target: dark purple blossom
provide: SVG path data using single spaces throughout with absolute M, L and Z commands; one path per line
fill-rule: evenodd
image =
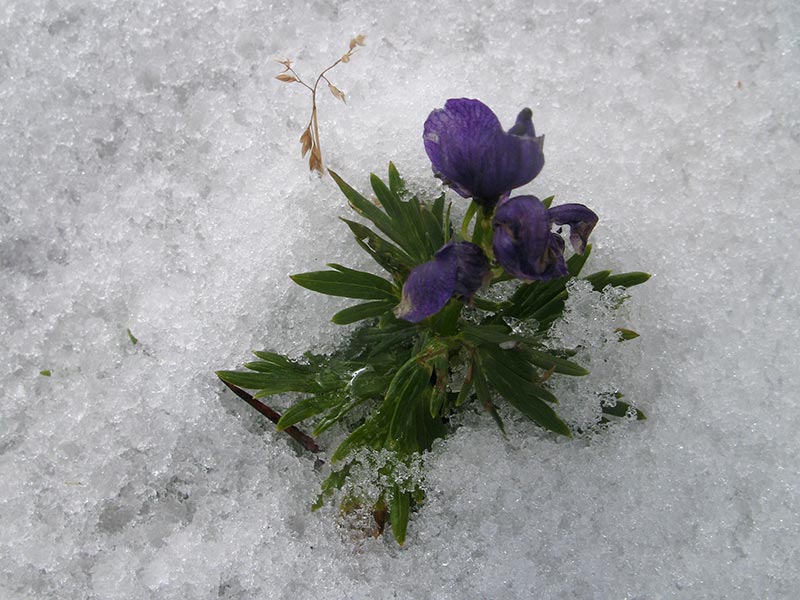
M 589 234 L 590 234 L 597 222 L 598 218 L 596 214 L 585 206 L 581 204 L 573 203 L 568 203 L 549 209 L 548 213 L 552 221 L 558 225 L 569 225 L 570 229 L 570 242 L 576 252 L 580 254 L 584 252 Z
M 561 236 L 551 231 L 553 224 L 570 226 L 570 241 L 576 252 L 583 253 L 589 236 L 598 219 L 595 213 L 582 204 L 567 204 L 549 209 L 535 196 L 518 196 L 509 199 L 499 206 L 494 217 L 493 251 L 496 259 L 509 274 L 524 280 L 548 280 L 568 274 L 563 254 L 565 244 Z
M 489 213 L 501 198 L 508 195 L 512 190 L 529 182 L 537 176 L 544 165 L 543 136 L 536 137 L 531 110 L 527 108 L 520 112 L 514 125 L 508 132 L 504 131 L 496 115 L 480 101 L 471 99 L 449 99 L 443 109 L 434 110 L 425 122 L 423 139 L 426 151 L 432 163 L 434 174 L 463 197 L 475 199 Z
M 480 288 L 489 269 L 488 260 L 479 246 L 469 242 L 451 242 L 443 246 L 435 255 L 433 259 L 414 268 L 403 286 L 401 302 L 395 310 L 396 317 L 415 323 L 439 312 L 452 297 L 458 297 L 470 302 L 475 292 Z

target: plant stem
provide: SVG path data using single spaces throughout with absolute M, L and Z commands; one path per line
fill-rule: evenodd
M 227 382 L 223 382 L 229 388 L 239 397 L 264 416 L 274 423 L 277 424 L 281 417 L 280 413 L 258 400 L 240 388 Z M 308 451 L 314 453 L 318 453 L 322 451 L 313 438 L 294 426 L 290 426 L 284 430 L 287 434 L 300 444 Z

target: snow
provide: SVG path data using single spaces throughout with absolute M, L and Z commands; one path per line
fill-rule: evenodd
M 10 1 L 0 12 L 0 598 L 790 598 L 800 587 L 798 348 L 797 191 L 800 184 L 800 7 L 790 2 L 585 1 L 405 2 L 106 1 Z M 329 508 L 310 513 L 320 480 L 312 460 L 224 389 L 212 371 L 241 365 L 252 347 L 292 353 L 334 347 L 348 331 L 327 322 L 343 302 L 305 292 L 287 274 L 320 268 L 331 260 L 358 268 L 368 264 L 337 217 L 349 212 L 331 180 L 308 174 L 297 142 L 310 114 L 310 98 L 301 86 L 277 82 L 277 59 L 292 58 L 303 77 L 312 76 L 341 55 L 358 32 L 368 45 L 330 75 L 349 103 L 320 97 L 320 126 L 325 163 L 365 191 L 370 170 L 383 174 L 390 159 L 417 189 L 438 190 L 421 143 L 422 122 L 449 97 L 480 97 L 509 126 L 522 106 L 532 107 L 537 131 L 545 134 L 546 167 L 524 191 L 588 205 L 600 215 L 589 267 L 650 271 L 654 278 L 630 293 L 625 324 L 642 335 L 609 355 L 615 370 L 601 366 L 606 350 L 588 353 L 601 382 L 610 378 L 648 414 L 648 419 L 578 440 L 556 440 L 513 418 L 505 440 L 486 416 L 468 415 L 457 433 L 427 456 L 429 502 L 412 519 L 406 544 L 354 537 Z

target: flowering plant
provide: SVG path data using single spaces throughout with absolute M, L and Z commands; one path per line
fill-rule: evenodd
M 328 270 L 293 275 L 294 282 L 316 292 L 365 301 L 336 312 L 332 319 L 335 324 L 362 323 L 333 355 L 307 353 L 299 360 L 269 352 L 254 352 L 259 360 L 245 364 L 247 371 L 219 371 L 220 379 L 312 452 L 321 451 L 315 440 L 295 427 L 304 422 L 312 423 L 314 437 L 338 425 L 347 433 L 329 459 L 339 467 L 326 477 L 317 506 L 338 492 L 344 511 L 367 508 L 379 533 L 388 521 L 398 543 L 404 543 L 410 511 L 424 499 L 424 485 L 412 468 L 418 457 L 453 429 L 451 415 L 479 404 L 505 430 L 495 405 L 504 401 L 545 430 L 569 438 L 575 431 L 553 410 L 558 401 L 548 385 L 552 376 L 583 376 L 589 372 L 571 360 L 574 348 L 553 349 L 547 342 L 548 328 L 563 315 L 568 281 L 579 276 L 591 250 L 588 239 L 599 217 L 583 204 L 552 205 L 552 196 L 543 200 L 531 195 L 510 196 L 513 190 L 533 180 L 544 166 L 543 136 L 536 136 L 530 109 L 521 110 L 514 125 L 505 132 L 492 110 L 475 99 L 451 99 L 425 121 L 423 139 L 435 176 L 471 203 L 459 228 L 454 228 L 444 193 L 430 201 L 421 200 L 409 191 L 391 162 L 386 183 L 372 174 L 371 183 L 377 204 L 362 195 L 331 170 L 330 174 L 357 214 L 370 224 L 343 219 L 358 243 L 387 274 L 388 278 L 331 263 Z M 598 291 L 610 286 L 629 287 L 647 281 L 648 274 L 600 271 L 582 278 Z M 600 423 L 618 417 L 644 418 L 643 413 L 618 398 L 602 404 Z M 259 402 L 259 398 L 294 391 L 304 395 L 280 415 Z M 365 470 L 374 472 L 374 485 L 365 491 L 347 483 Z M 560 227 L 568 226 L 573 254 L 567 259 Z M 619 329 L 619 339 L 636 338 L 634 331 Z M 241 388 L 257 390 L 253 397 Z

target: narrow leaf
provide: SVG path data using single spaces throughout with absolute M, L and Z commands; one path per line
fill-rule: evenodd
M 297 402 L 284 412 L 277 424 L 277 430 L 281 431 L 293 425 L 327 410 L 343 400 L 341 393 L 332 393 L 309 397 Z
M 347 325 L 364 319 L 376 317 L 382 315 L 393 307 L 397 303 L 380 300 L 365 303 L 349 307 L 338 312 L 332 317 L 332 322 L 339 325 Z
M 530 362 L 546 370 L 552 369 L 557 373 L 574 376 L 584 376 L 589 374 L 589 371 L 583 367 L 571 361 L 554 356 L 546 352 L 532 349 L 526 347 L 525 353 Z
M 470 363 L 468 367 L 464 382 L 462 384 L 461 388 L 458 393 L 455 405 L 458 407 L 462 405 L 469 398 L 473 385 L 473 374 L 474 364 Z
M 647 281 L 651 276 L 650 274 L 642 272 L 630 272 L 626 273 L 611 275 L 608 279 L 607 283 L 608 285 L 625 287 L 626 288 L 641 284 Z
M 602 291 L 603 289 L 608 283 L 609 278 L 612 271 L 606 270 L 604 271 L 600 271 L 584 277 L 585 280 L 590 282 L 593 286 L 596 291 Z
M 397 298 L 394 293 L 386 289 L 388 282 L 377 276 L 366 273 L 355 271 L 360 275 L 354 275 L 350 272 L 338 271 L 318 271 L 292 275 L 291 279 L 297 284 L 310 290 L 329 295 L 360 299 L 381 299 L 395 302 Z
M 341 273 L 354 283 L 359 283 L 367 286 L 371 286 L 385 291 L 393 298 L 397 297 L 395 286 L 389 281 L 379 276 L 374 274 L 345 267 L 335 263 L 328 263 L 327 266 Z
M 321 486 L 321 491 L 318 497 L 311 507 L 313 511 L 317 510 L 323 506 L 325 499 L 333 495 L 334 491 L 339 489 L 344 485 L 345 481 L 349 474 L 353 463 L 349 463 L 341 469 L 337 471 L 332 471 L 324 481 Z
M 588 243 L 582 255 L 576 253 L 567 260 L 567 266 L 570 276 L 575 277 L 579 276 L 582 269 L 591 254 L 592 248 L 591 244 Z
M 406 538 L 407 528 L 410 512 L 410 493 L 401 491 L 396 483 L 393 488 L 390 506 L 390 516 L 392 531 L 397 542 L 402 546 Z
M 406 191 L 405 184 L 394 164 L 391 162 L 389 163 L 388 172 L 389 186 L 391 191 L 399 197 L 401 197 Z
M 492 402 L 491 395 L 488 385 L 484 376 L 479 367 L 475 366 L 474 371 L 474 384 L 477 398 L 488 413 L 489 412 L 504 437 L 506 434 L 503 422 Z
M 551 407 L 544 401 L 548 396 L 554 398 L 551 393 L 536 385 L 519 378 L 503 365 L 497 362 L 489 355 L 482 355 L 482 361 L 486 366 L 486 374 L 489 382 L 498 392 L 502 397 L 530 419 L 544 428 L 567 437 L 571 437 L 571 433 L 567 425 L 562 421 Z
M 398 275 L 404 280 L 414 265 L 414 261 L 402 250 L 390 242 L 384 239 L 367 227 L 359 223 L 342 218 L 354 234 L 357 242 L 380 266 L 393 275 Z
M 374 223 L 378 228 L 396 243 L 402 246 L 404 242 L 403 233 L 398 231 L 391 218 L 384 212 L 342 180 L 340 176 L 333 171 L 329 170 L 331 176 L 347 198 L 352 208 L 361 215 Z
M 312 393 L 324 391 L 311 377 L 303 376 L 277 375 L 273 373 L 233 371 L 216 371 L 217 376 L 225 382 L 247 389 L 260 391 L 255 397 L 261 397 L 290 391 Z

